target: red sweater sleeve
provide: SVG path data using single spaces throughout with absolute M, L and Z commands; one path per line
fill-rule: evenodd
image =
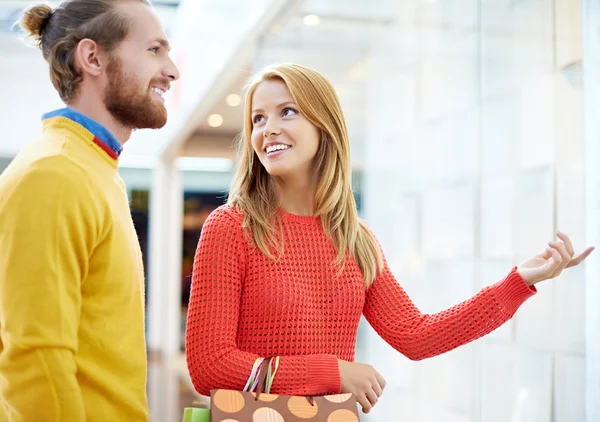
M 493 331 L 511 318 L 524 301 L 536 293 L 535 287 L 529 287 L 514 268 L 505 279 L 483 289 L 473 297 L 444 311 L 431 315 L 421 313 L 395 279 L 387 265 L 367 292 L 364 315 L 376 332 L 389 344 L 411 360 L 420 360 L 439 355 L 475 340 Z
M 207 395 L 214 389 L 243 390 L 255 361 L 260 356 L 237 349 L 236 340 L 240 303 L 246 266 L 247 242 L 242 231 L 241 220 L 233 209 L 222 207 L 213 212 L 204 224 L 195 257 L 186 332 L 186 356 L 188 368 L 194 387 L 200 394 Z M 290 356 L 282 357 L 271 392 L 277 394 L 313 396 L 327 394 L 338 394 L 342 389 L 336 355 L 320 354 L 318 355 Z M 269 336 L 267 327 L 256 327 L 256 335 Z

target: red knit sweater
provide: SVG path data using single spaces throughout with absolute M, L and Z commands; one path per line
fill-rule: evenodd
M 430 315 L 421 313 L 395 279 L 387 265 L 366 292 L 360 269 L 354 260 L 348 260 L 341 276 L 336 278 L 337 269 L 332 265 L 336 253 L 331 241 L 324 235 L 319 218 L 298 216 L 281 211 L 284 228 L 285 253 L 278 262 L 267 258 L 243 234 L 241 213 L 228 206 L 223 206 L 214 211 L 205 222 L 195 257 L 186 339 L 186 358 L 192 381 L 199 394 L 210 395 L 211 389 L 243 389 L 257 357 L 283 356 L 271 391 L 276 394 L 305 395 L 339 394 L 341 387 L 337 358 L 353 362 L 358 324 L 362 314 L 381 337 L 393 347 L 410 359 L 419 360 L 441 354 L 486 335 L 510 319 L 522 303 L 536 292 L 535 287 L 529 287 L 514 269 L 502 280 L 482 290 L 474 297 L 445 311 Z

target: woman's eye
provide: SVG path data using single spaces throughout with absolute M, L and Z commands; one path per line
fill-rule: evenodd
M 291 115 L 293 114 L 297 114 L 298 112 L 294 109 L 289 107 L 284 109 L 282 114 L 285 116 Z

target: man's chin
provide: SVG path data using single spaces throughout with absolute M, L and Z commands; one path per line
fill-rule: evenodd
M 153 130 L 162 128 L 166 125 L 167 121 L 167 115 L 166 111 L 163 113 L 151 113 L 153 112 L 148 113 L 141 119 L 136 124 L 134 129 L 138 130 L 145 129 L 153 129 Z
M 154 113 L 151 113 L 152 119 L 149 123 L 147 129 L 159 129 L 165 126 L 167 122 L 168 115 L 166 109 L 163 104 L 155 104 L 153 108 L 154 108 Z
M 148 129 L 160 129 L 164 127 L 166 125 L 167 121 L 167 116 L 165 112 L 164 116 L 158 118 L 151 122 L 149 122 Z
M 167 112 L 166 107 L 162 103 L 155 99 L 146 97 L 138 98 L 132 96 L 128 98 L 116 98 L 111 102 L 105 102 L 106 107 L 112 115 L 120 124 L 133 130 L 148 129 L 159 129 L 165 126 L 167 122 Z
M 138 125 L 138 127 L 134 127 L 133 129 L 134 131 L 147 129 L 150 130 L 156 130 L 161 129 L 166 125 L 166 121 L 164 122 L 155 122 Z

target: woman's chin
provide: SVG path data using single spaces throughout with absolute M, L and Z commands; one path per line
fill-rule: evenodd
M 265 166 L 265 168 L 268 174 L 273 177 L 283 177 L 288 174 L 289 174 L 289 170 L 282 166 L 276 166 L 270 165 L 272 166 Z

